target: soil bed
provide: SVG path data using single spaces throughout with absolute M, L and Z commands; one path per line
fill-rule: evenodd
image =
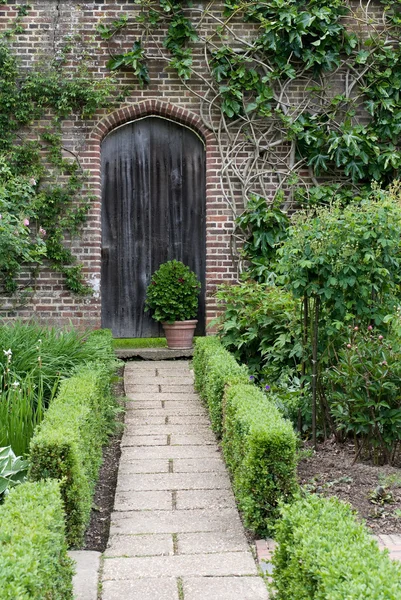
M 336 496 L 342 500 L 350 503 L 374 534 L 384 534 L 401 533 L 401 469 L 389 466 L 374 466 L 361 462 L 353 464 L 354 456 L 353 445 L 337 445 L 334 440 L 329 440 L 319 445 L 317 452 L 310 457 L 304 458 L 300 461 L 298 468 L 299 482 L 311 492 L 318 493 L 327 497 Z M 311 443 L 305 443 L 305 450 L 312 452 Z M 374 503 L 370 497 L 374 492 Z
M 93 505 L 90 522 L 87 530 L 85 534 L 85 543 L 82 549 L 103 552 L 105 551 L 107 545 L 109 534 L 111 514 L 113 510 L 119 463 L 121 452 L 120 446 L 123 430 L 123 426 L 118 426 L 116 433 L 109 439 L 109 445 L 104 447 L 103 452 L 103 462 L 101 467 L 93 501 Z M 121 405 L 123 404 L 122 400 L 124 396 L 123 371 L 123 366 L 118 373 L 119 380 L 113 385 L 113 393 L 118 398 Z M 117 422 L 122 424 L 124 420 L 124 413 L 122 412 L 117 415 Z

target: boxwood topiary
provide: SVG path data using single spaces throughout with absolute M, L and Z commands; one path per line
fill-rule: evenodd
M 12 490 L 0 508 L 0 600 L 73 600 L 72 586 L 73 564 L 68 556 L 65 535 L 64 513 L 60 494 L 59 483 L 55 481 L 43 481 L 34 483 L 25 483 Z

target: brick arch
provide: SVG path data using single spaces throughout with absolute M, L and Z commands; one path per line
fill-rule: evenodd
M 195 130 L 202 138 L 206 144 L 212 140 L 213 135 L 205 126 L 199 116 L 191 112 L 186 109 L 173 104 L 155 99 L 151 99 L 123 107 L 114 111 L 102 119 L 93 129 L 89 139 L 93 141 L 101 142 L 107 134 L 115 128 L 131 121 L 148 116 L 158 116 L 168 118 L 176 122 L 187 126 Z
M 88 222 L 90 237 L 90 261 L 84 271 L 89 272 L 96 285 L 97 292 L 93 302 L 96 315 L 95 324 L 100 327 L 100 316 L 101 250 L 101 144 L 106 135 L 119 126 L 147 116 L 158 116 L 167 118 L 190 128 L 202 138 L 205 144 L 206 164 L 206 324 L 217 316 L 214 296 L 215 286 L 223 281 L 223 273 L 231 272 L 231 266 L 228 266 L 229 254 L 229 241 L 225 241 L 227 225 L 231 229 L 230 219 L 225 210 L 221 208 L 221 191 L 219 183 L 220 164 L 218 143 L 216 137 L 203 123 L 198 115 L 182 107 L 156 99 L 149 99 L 122 107 L 101 118 L 94 126 L 89 134 L 84 148 L 81 154 L 82 166 L 89 171 L 89 184 L 94 196 L 90 210 Z M 224 261 L 224 266 L 219 264 L 219 260 Z M 225 254 L 219 259 L 219 253 Z

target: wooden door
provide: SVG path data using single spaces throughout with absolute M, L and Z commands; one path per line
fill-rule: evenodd
M 144 310 L 146 292 L 151 276 L 161 263 L 174 258 L 181 261 L 195 271 L 202 284 L 200 299 L 198 335 L 205 333 L 205 153 L 202 140 L 189 128 L 159 117 L 148 117 L 117 128 L 106 137 L 102 145 L 102 276 L 101 285 L 102 307 L 102 326 L 112 329 L 114 337 L 157 337 L 162 335 L 162 329 Z

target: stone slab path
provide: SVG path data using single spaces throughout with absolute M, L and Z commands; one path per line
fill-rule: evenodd
M 237 511 L 229 479 L 205 410 L 193 388 L 193 378 L 188 361 L 144 361 L 127 363 L 125 370 L 125 389 L 128 401 L 114 511 L 112 515 L 109 544 L 104 556 L 101 587 L 102 600 L 268 600 L 266 584 L 260 576 Z

